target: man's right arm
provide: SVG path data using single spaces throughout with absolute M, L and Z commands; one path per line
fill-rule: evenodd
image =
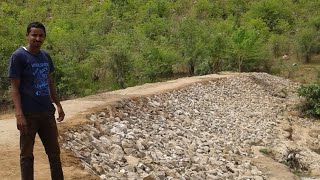
M 22 133 L 26 133 L 27 131 L 27 124 L 22 110 L 21 103 L 21 96 L 19 91 L 20 83 L 20 79 L 10 79 L 11 83 L 11 92 L 13 103 L 14 103 L 15 111 L 16 114 L 15 114 L 17 122 L 17 129 L 21 131 Z

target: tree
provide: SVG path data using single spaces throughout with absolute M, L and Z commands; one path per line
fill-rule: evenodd
M 242 72 L 243 70 L 248 71 L 250 71 L 259 66 L 261 62 L 265 57 L 266 49 L 265 51 L 265 46 L 262 40 L 264 40 L 259 37 L 259 35 L 256 31 L 243 28 L 237 28 L 232 35 L 232 47 L 233 57 L 235 58 L 237 66 L 237 70 L 238 72 Z
M 127 83 L 130 77 L 130 73 L 132 69 L 132 64 L 130 54 L 130 46 L 131 44 L 129 35 L 122 33 L 113 33 L 115 34 L 110 34 L 108 35 L 109 43 L 110 43 L 108 47 L 107 48 L 101 47 L 102 49 L 102 53 L 105 53 L 104 57 L 105 61 L 105 66 L 111 73 L 115 83 L 121 88 L 123 88 L 127 87 Z
M 18 22 L 17 19 L 19 12 L 19 6 L 13 2 L 0 2 L 0 17 L 1 15 L 0 22 L 0 101 L 4 100 L 8 101 L 6 94 L 8 94 L 9 86 L 9 82 L 7 76 L 9 59 L 11 54 L 13 53 L 15 49 L 24 44 L 25 31 L 21 27 Z
M 143 54 L 144 60 L 144 68 L 145 76 L 152 81 L 154 81 L 159 78 L 168 77 L 172 76 L 173 74 L 173 67 L 174 63 L 178 56 L 174 50 L 172 48 L 159 45 L 150 45 L 145 47 Z
M 289 53 L 291 48 L 292 48 L 293 41 L 288 36 L 282 35 L 274 34 L 270 36 L 268 43 L 269 48 L 272 56 L 276 58 L 284 55 Z
M 246 18 L 260 18 L 266 25 L 269 29 L 270 32 L 272 32 L 280 34 L 289 31 L 294 24 L 293 11 L 291 3 L 289 0 L 277 1 L 279 0 L 260 0 L 262 1 L 258 1 L 252 5 L 252 9 L 250 10 L 246 16 Z
M 215 73 L 224 69 L 224 65 L 223 64 L 226 59 L 228 49 L 229 39 L 227 39 L 225 34 L 222 32 L 218 32 L 214 34 L 211 40 L 209 45 L 210 53 L 210 58 L 211 60 L 208 65 L 209 67 L 209 72 L 207 73 Z
M 204 37 L 204 32 L 205 26 L 193 18 L 185 18 L 181 23 L 178 32 L 178 36 L 177 40 L 179 45 L 179 49 L 182 54 L 182 56 L 188 65 L 189 71 L 189 75 L 194 75 L 195 73 L 195 69 L 198 62 L 205 56 L 206 56 L 206 37 Z
M 304 28 L 297 32 L 295 37 L 296 39 L 298 52 L 300 53 L 303 58 L 305 63 L 310 63 L 312 54 L 316 52 L 316 51 L 320 49 L 320 31 L 317 31 L 313 28 Z

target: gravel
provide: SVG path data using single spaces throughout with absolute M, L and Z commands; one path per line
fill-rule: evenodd
M 259 180 L 267 179 L 267 175 L 262 173 L 249 159 L 255 157 L 252 146 L 273 147 L 282 147 L 275 156 L 277 161 L 287 161 L 289 155 L 288 148 L 282 143 L 284 130 L 280 126 L 286 119 L 286 113 L 298 99 L 295 91 L 298 85 L 286 79 L 263 73 L 252 73 L 239 76 L 221 79 L 203 84 L 198 83 L 186 88 L 157 95 L 119 102 L 112 113 L 106 112 L 98 112 L 91 115 L 89 123 L 79 128 L 70 130 L 63 135 L 63 147 L 73 151 L 81 160 L 83 165 L 93 173 L 97 174 L 102 179 L 129 179 L 158 180 L 181 179 L 236 179 L 240 180 L 251 179 Z M 317 162 L 305 162 L 301 159 L 302 164 L 299 170 L 304 170 L 303 167 L 309 167 L 313 164 L 318 165 Z

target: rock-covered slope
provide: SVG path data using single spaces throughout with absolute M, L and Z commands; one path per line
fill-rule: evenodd
M 185 88 L 157 95 L 122 101 L 109 112 L 99 112 L 91 115 L 89 123 L 85 125 L 66 132 L 63 137 L 64 142 L 63 147 L 72 150 L 82 161 L 84 166 L 103 179 L 143 179 L 147 180 L 168 179 L 268 179 L 268 175 L 264 173 L 253 164 L 251 160 L 255 155 L 253 148 L 259 146 L 262 151 L 270 150 L 275 161 L 283 162 L 302 172 L 319 167 L 319 155 L 308 148 L 304 149 L 293 143 L 292 132 L 288 133 L 292 125 L 288 120 L 289 116 L 287 112 L 297 103 L 297 96 L 295 92 L 298 85 L 288 80 L 262 73 L 253 73 L 216 80 L 202 84 L 198 83 Z M 303 158 L 302 153 L 309 153 L 309 159 Z M 316 136 L 315 140 L 319 146 L 320 137 Z M 310 125 L 312 120 L 306 120 Z

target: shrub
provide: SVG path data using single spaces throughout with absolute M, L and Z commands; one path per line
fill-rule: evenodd
M 320 84 L 311 84 L 309 85 L 303 85 L 298 89 L 298 93 L 300 97 L 301 96 L 305 98 L 306 102 L 306 113 L 309 114 L 319 116 L 320 114 Z

